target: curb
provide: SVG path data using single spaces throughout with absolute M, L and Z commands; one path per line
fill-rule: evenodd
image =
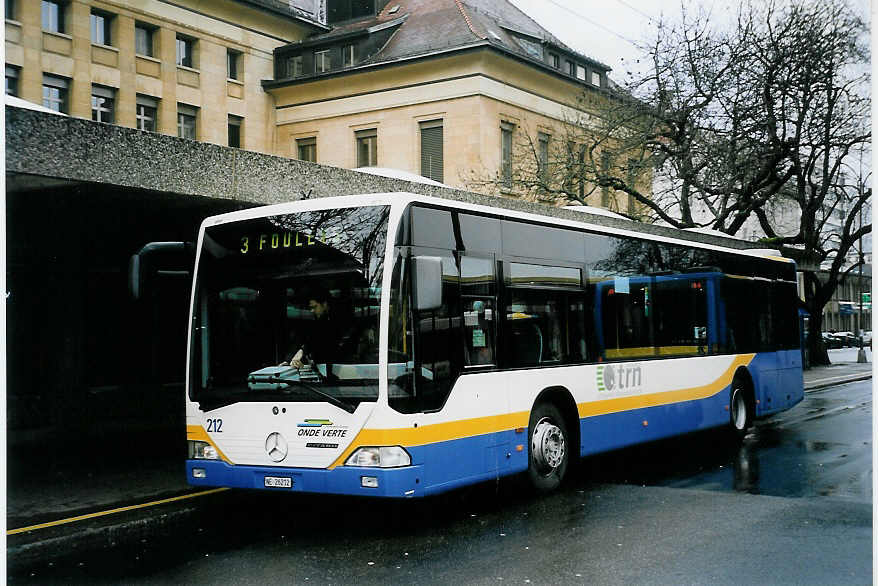
M 198 508 L 188 503 L 186 506 L 157 514 L 144 515 L 140 514 L 123 519 L 105 520 L 74 528 L 69 527 L 38 536 L 33 533 L 26 533 L 7 537 L 7 570 L 20 572 L 37 564 L 41 565 L 73 557 L 90 555 L 97 551 L 151 541 L 158 535 L 165 535 L 190 524 L 191 518 Z
M 805 385 L 804 390 L 806 392 L 810 392 L 828 387 L 871 379 L 873 375 L 871 373 L 864 373 L 860 375 L 852 375 L 841 380 L 833 380 L 825 382 L 819 382 L 812 385 Z

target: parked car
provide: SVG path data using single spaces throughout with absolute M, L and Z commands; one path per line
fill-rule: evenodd
M 844 331 L 834 334 L 842 340 L 843 346 L 850 347 L 859 347 L 859 341 L 856 335 L 851 332 L 847 331 Z
M 863 334 L 863 347 L 868 346 L 871 350 L 872 346 L 872 331 L 864 331 Z
M 827 349 L 835 349 L 843 347 L 843 342 L 841 338 L 837 337 L 834 333 L 826 332 L 822 332 L 821 335 L 824 344 Z

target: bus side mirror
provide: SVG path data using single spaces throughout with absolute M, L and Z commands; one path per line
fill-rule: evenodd
M 153 242 L 147 244 L 131 257 L 129 262 L 128 279 L 129 294 L 133 300 L 139 300 L 145 296 L 149 289 L 149 281 L 154 275 L 178 277 L 190 277 L 194 258 L 193 253 L 194 247 L 192 242 Z
M 435 310 L 442 306 L 442 261 L 440 257 L 426 256 L 418 256 L 413 259 L 414 306 L 416 310 L 421 311 Z

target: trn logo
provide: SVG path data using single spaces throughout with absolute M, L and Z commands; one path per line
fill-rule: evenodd
M 622 364 L 615 365 L 598 365 L 596 372 L 597 391 L 604 392 L 627 389 L 633 390 L 642 386 L 642 369 L 640 365 Z

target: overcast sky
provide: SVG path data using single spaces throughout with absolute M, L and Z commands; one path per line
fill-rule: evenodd
M 613 68 L 612 78 L 623 82 L 627 64 L 641 56 L 635 45 L 650 39 L 655 21 L 662 15 L 673 20 L 679 19 L 682 4 L 690 11 L 702 6 L 721 21 L 723 16 L 731 16 L 738 3 L 719 0 L 509 0 L 515 5 L 570 47 Z M 852 4 L 860 7 L 865 18 L 869 18 L 869 0 L 851 0 Z

